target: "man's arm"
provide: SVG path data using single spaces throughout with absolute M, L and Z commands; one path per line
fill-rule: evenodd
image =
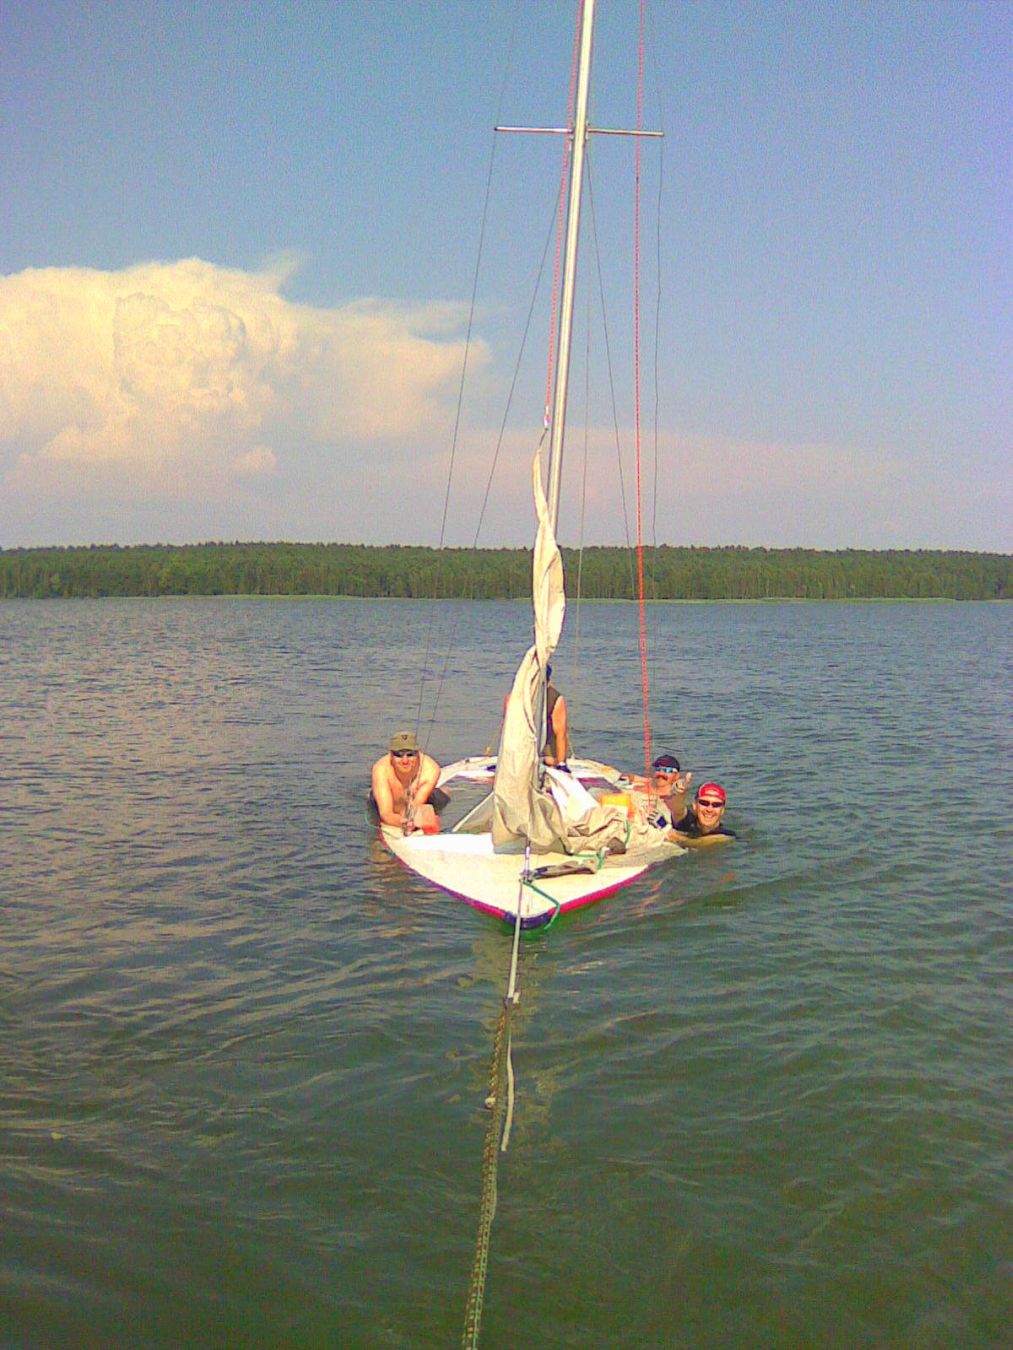
M 373 767 L 371 783 L 372 794 L 381 822 L 389 826 L 400 827 L 404 824 L 403 816 L 394 808 L 393 795 L 386 770 L 386 762 L 382 759 Z
M 410 793 L 411 802 L 414 807 L 420 806 L 427 802 L 438 781 L 441 766 L 429 756 L 424 755 L 421 762 L 419 772 Z
M 552 711 L 552 724 L 554 739 L 558 752 L 557 763 L 565 763 L 569 755 L 568 732 L 568 720 L 565 700 L 563 696 L 559 694 Z
M 687 804 L 691 788 L 692 772 L 690 771 L 676 779 L 668 796 L 663 799 L 665 803 L 669 808 L 673 822 L 682 819 L 688 810 Z

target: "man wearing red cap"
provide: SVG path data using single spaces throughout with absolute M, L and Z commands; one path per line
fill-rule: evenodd
M 726 792 L 718 783 L 708 782 L 699 787 L 695 798 L 685 815 L 679 820 L 674 822 L 671 837 L 674 841 L 687 846 L 700 846 L 714 844 L 735 837 L 734 832 L 723 826 L 722 821 L 726 804 Z

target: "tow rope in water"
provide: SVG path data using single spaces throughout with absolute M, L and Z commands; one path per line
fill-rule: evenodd
M 520 905 L 525 881 L 522 877 L 514 930 L 509 977 L 495 1031 L 488 1092 L 485 1103 L 489 1113 L 483 1150 L 478 1231 L 462 1339 L 463 1350 L 477 1350 L 484 1298 L 492 1226 L 497 1204 L 497 1177 L 499 1154 L 507 1150 L 512 1123 L 514 1100 L 514 1078 L 511 1053 L 511 1016 L 520 999 L 516 987 L 521 925 Z M 524 878 L 528 875 L 530 860 L 530 845 L 525 854 Z

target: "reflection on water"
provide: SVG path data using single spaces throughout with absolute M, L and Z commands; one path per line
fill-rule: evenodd
M 506 929 L 427 888 L 380 847 L 361 807 L 369 768 L 394 725 L 415 725 L 420 697 L 429 749 L 445 762 L 489 741 L 530 622 L 524 605 L 196 601 L 20 602 L 0 605 L 0 847 L 2 1264 L 5 1345 L 443 1345 L 458 1339 L 474 1242 L 489 1056 L 511 953 Z M 668 605 L 653 611 L 655 742 L 728 787 L 736 845 L 680 858 L 612 899 L 523 941 L 513 1050 L 519 1091 L 510 1151 L 503 1160 L 482 1340 L 485 1345 L 998 1345 L 1009 1317 L 1002 1266 L 1008 1238 L 1007 1030 L 1010 610 L 1000 605 Z M 626 768 L 640 764 L 635 610 L 597 604 L 582 609 L 580 654 L 564 645 L 556 664 L 579 746 Z M 974 829 L 958 827 L 965 802 L 974 802 Z

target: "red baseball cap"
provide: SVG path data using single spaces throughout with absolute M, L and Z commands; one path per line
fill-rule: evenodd
M 726 804 L 726 794 L 724 789 L 717 783 L 710 782 L 702 785 L 697 790 L 696 797 L 698 800 L 702 797 L 706 796 L 713 799 L 718 799 L 722 804 Z

